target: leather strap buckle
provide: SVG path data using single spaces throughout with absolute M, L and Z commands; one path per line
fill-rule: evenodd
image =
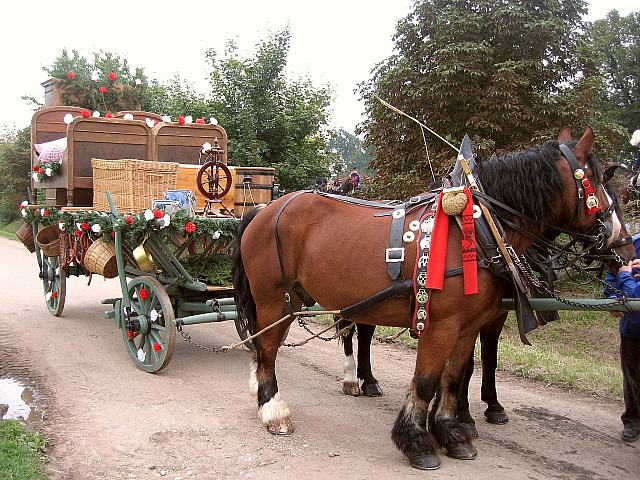
M 387 248 L 385 252 L 385 257 L 386 263 L 392 263 L 403 262 L 405 257 L 405 251 L 404 247 L 397 247 L 393 248 Z

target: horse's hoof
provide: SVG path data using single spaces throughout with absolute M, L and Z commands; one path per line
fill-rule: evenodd
M 477 455 L 477 451 L 470 442 L 458 442 L 447 445 L 447 456 L 455 459 L 466 460 L 471 460 L 475 459 Z
M 346 395 L 355 396 L 355 397 L 360 396 L 361 393 L 360 388 L 358 382 L 343 382 L 343 391 Z
M 288 436 L 294 432 L 294 428 L 291 420 L 287 417 L 271 421 L 266 424 L 266 427 L 269 433 L 273 435 L 284 436 Z
M 378 397 L 383 395 L 383 392 L 378 383 L 379 382 L 373 383 L 363 383 L 361 388 L 363 396 L 374 397 Z
M 441 464 L 439 457 L 435 454 L 419 454 L 407 454 L 406 456 L 411 466 L 414 468 L 422 470 L 435 470 L 439 468 Z
M 484 414 L 488 423 L 499 425 L 508 423 L 509 419 L 505 411 L 504 410 L 494 411 L 487 409 Z
M 479 434 L 476 427 L 475 422 L 471 422 L 469 423 L 461 423 L 462 426 L 472 439 L 473 438 L 478 438 Z

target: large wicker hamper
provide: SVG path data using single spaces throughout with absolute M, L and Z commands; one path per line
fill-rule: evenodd
M 93 209 L 100 211 L 110 211 L 106 195 L 107 191 L 111 192 L 112 197 L 119 212 L 137 212 L 150 208 L 154 199 L 162 199 L 165 191 L 176 188 L 176 182 L 179 163 L 171 162 L 159 162 L 129 159 L 115 160 L 91 159 L 93 171 Z

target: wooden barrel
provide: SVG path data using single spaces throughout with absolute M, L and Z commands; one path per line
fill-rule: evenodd
M 273 186 L 275 174 L 275 169 L 266 167 L 240 167 L 236 166 L 231 168 L 235 178 L 234 205 L 234 214 L 239 217 L 245 213 L 253 209 L 256 205 L 269 203 L 272 199 Z

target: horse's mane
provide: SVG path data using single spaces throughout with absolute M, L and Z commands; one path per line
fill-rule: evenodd
M 541 225 L 549 222 L 556 213 L 554 209 L 558 195 L 562 195 L 564 190 L 563 181 L 556 165 L 561 153 L 558 142 L 551 140 L 541 145 L 535 146 L 523 151 L 489 158 L 478 162 L 478 175 L 486 194 L 507 205 L 521 212 Z M 589 159 L 589 164 L 594 170 L 594 181 L 599 184 L 602 174 L 600 162 L 592 155 Z M 576 141 L 566 142 L 569 147 L 575 147 Z

